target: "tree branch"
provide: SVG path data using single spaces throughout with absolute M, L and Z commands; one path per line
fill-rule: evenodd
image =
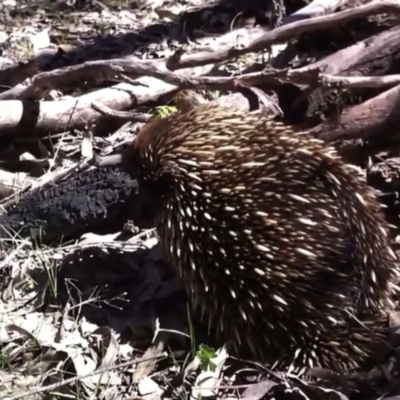
M 400 13 L 400 2 L 397 0 L 376 0 L 372 2 L 358 7 L 333 14 L 296 22 L 277 28 L 254 39 L 241 48 L 235 48 L 230 46 L 214 51 L 205 51 L 192 54 L 177 54 L 170 59 L 167 64 L 168 68 L 172 70 L 187 67 L 202 65 L 219 62 L 251 52 L 258 52 L 278 42 L 284 42 L 299 36 L 302 34 L 321 29 L 324 29 L 342 24 L 358 18 L 364 18 L 368 16 L 373 15 L 392 12 L 395 13 Z

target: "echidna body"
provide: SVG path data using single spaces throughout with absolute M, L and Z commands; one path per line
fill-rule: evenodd
M 258 358 L 285 368 L 323 367 L 339 370 L 357 367 L 369 357 L 371 348 L 381 337 L 385 323 L 384 311 L 392 306 L 391 299 L 396 289 L 397 275 L 396 257 L 390 247 L 385 221 L 372 191 L 336 154 L 334 149 L 304 133 L 297 133 L 258 112 L 248 112 L 207 105 L 201 105 L 192 110 L 148 123 L 139 133 L 124 157 L 125 163 L 138 179 L 139 191 L 151 202 L 158 203 L 156 225 L 166 257 L 182 278 L 193 306 L 199 306 L 212 327 L 238 350 L 245 347 Z

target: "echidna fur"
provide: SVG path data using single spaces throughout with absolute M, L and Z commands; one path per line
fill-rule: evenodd
M 342 370 L 359 367 L 369 357 L 373 348 L 385 333 L 387 310 L 392 308 L 399 275 L 396 257 L 390 246 L 387 225 L 373 191 L 350 166 L 344 163 L 333 148 L 303 132 L 298 132 L 256 111 L 251 112 L 204 104 L 185 112 L 178 112 L 166 118 L 152 121 L 143 127 L 124 156 L 126 169 L 137 177 L 140 193 L 159 205 L 156 215 L 156 225 L 166 258 L 182 278 L 192 304 L 200 309 L 212 328 L 238 352 L 245 348 L 258 359 L 295 372 L 311 366 Z

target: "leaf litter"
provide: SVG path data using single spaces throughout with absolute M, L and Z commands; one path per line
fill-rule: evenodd
M 274 389 L 280 388 L 288 399 L 347 399 L 345 392 L 320 387 L 267 370 L 263 366 L 229 359 L 224 347 L 215 349 L 196 342 L 182 286 L 163 263 L 155 232 L 148 231 L 125 241 L 118 241 L 119 233 L 107 235 L 84 234 L 77 243 L 55 247 L 33 246 L 23 241 L 15 240 L 15 247 L 0 262 L 0 398 L 5 400 L 54 398 L 61 399 L 113 399 L 210 398 L 258 400 L 265 397 Z M 189 41 L 182 45 L 165 33 L 169 22 L 177 17 L 187 7 L 200 7 L 203 2 L 138 2 L 139 10 L 132 11 L 130 4 L 119 1 L 59 1 L 56 6 L 52 1 L 20 2 L 5 0 L 0 3 L 6 10 L 0 17 L 0 45 L 3 50 L 1 64 L 11 64 L 16 60 L 25 60 L 38 51 L 54 47 L 54 38 L 60 48 L 71 48 L 82 42 L 91 43 L 101 35 L 111 34 L 103 42 L 105 48 L 115 46 L 114 35 L 140 29 L 157 21 L 161 24 L 151 36 L 158 36 L 157 40 L 134 53 L 145 58 L 170 56 L 176 48 L 189 49 L 198 45 Z M 117 144 L 131 138 L 132 124 L 128 124 L 107 139 L 80 131 L 82 139 L 79 146 L 75 137 L 68 133 L 56 138 L 56 155 L 61 153 L 69 169 L 77 155 L 89 158 L 100 149 L 107 155 Z M 164 344 L 172 337 L 179 347 L 189 339 L 189 351 L 177 351 Z M 73 3 L 81 3 L 82 9 L 72 12 L 64 12 Z M 51 153 L 39 142 L 39 150 L 45 160 Z M 212 48 L 213 38 L 203 41 Z M 61 95 L 54 91 L 49 95 L 56 99 Z M 228 67 L 237 68 L 237 61 Z M 35 159 L 27 153 L 25 159 Z M 53 30 L 51 38 L 49 31 L 50 24 Z

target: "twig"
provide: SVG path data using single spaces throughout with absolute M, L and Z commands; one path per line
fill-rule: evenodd
M 47 173 L 34 181 L 32 185 L 17 192 L 13 196 L 9 196 L 1 205 L 6 209 L 19 201 L 21 197 L 31 194 L 40 190 L 44 186 L 50 183 L 54 183 L 63 178 L 74 171 L 86 169 L 90 164 L 89 160 L 83 160 L 82 162 L 78 162 L 71 165 L 67 167 L 61 168 L 53 172 Z
M 83 375 L 70 378 L 63 381 L 52 384 L 45 386 L 40 387 L 31 391 L 9 397 L 3 397 L 3 400 L 16 400 L 21 399 L 28 396 L 31 396 L 48 391 L 54 390 L 59 388 L 81 380 L 89 378 L 99 374 L 117 369 L 122 368 L 143 362 L 158 359 L 166 358 L 167 354 L 165 352 L 161 353 L 161 354 L 144 359 L 134 360 L 130 360 L 126 362 L 104 367 Z
M 139 113 L 131 111 L 122 111 L 114 110 L 107 106 L 94 100 L 92 104 L 92 108 L 101 113 L 105 115 L 123 120 L 133 121 L 140 122 L 145 122 L 149 121 L 152 117 L 151 115 L 143 113 Z
M 23 247 L 30 244 L 30 240 L 26 239 L 20 242 L 16 248 L 11 251 L 5 258 L 5 259 L 0 262 L 0 270 L 1 270 L 9 265 L 9 262 L 13 259 L 16 254 L 18 254 Z

